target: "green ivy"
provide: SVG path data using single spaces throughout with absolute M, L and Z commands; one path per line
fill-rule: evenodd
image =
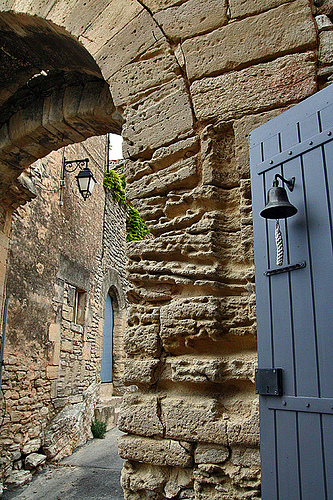
M 118 175 L 115 171 L 111 170 L 105 174 L 104 180 L 103 184 L 105 188 L 110 190 L 115 200 L 126 209 L 126 224 L 127 232 L 126 241 L 142 240 L 150 232 L 142 219 L 137 209 L 136 209 L 130 204 L 126 203 L 125 194 L 125 189 L 126 183 L 124 173 Z

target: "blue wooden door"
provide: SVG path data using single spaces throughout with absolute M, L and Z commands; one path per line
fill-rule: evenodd
M 105 309 L 104 330 L 103 341 L 103 350 L 101 366 L 101 382 L 112 382 L 112 371 L 113 349 L 113 313 L 112 300 L 110 294 L 107 294 L 106 304 Z
M 332 255 L 333 245 L 332 214 L 333 198 L 333 85 L 319 92 L 250 133 L 250 151 L 255 253 L 258 336 L 258 380 L 265 380 L 266 372 L 272 376 L 273 370 L 282 369 L 282 395 L 271 390 L 277 380 L 267 383 L 267 391 L 260 389 L 260 420 L 263 500 L 333 500 L 333 262 Z M 298 208 L 297 214 L 280 222 L 284 239 L 285 261 L 278 269 L 275 263 L 276 245 L 274 237 L 275 221 L 263 219 L 259 214 L 267 202 L 266 196 L 276 172 L 287 178 L 295 177 L 295 187 L 292 193 L 287 190 L 290 202 Z

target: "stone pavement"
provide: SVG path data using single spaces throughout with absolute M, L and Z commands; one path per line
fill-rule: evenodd
M 91 500 L 124 500 L 124 495 L 120 483 L 120 472 L 122 468 L 123 460 L 119 457 L 117 449 L 117 437 L 123 434 L 115 428 L 106 433 L 105 439 L 96 439 L 89 441 L 84 445 L 76 450 L 71 456 L 67 457 L 55 465 L 51 464 L 35 475 L 31 483 L 13 491 L 5 490 L 1 498 L 3 500 Z

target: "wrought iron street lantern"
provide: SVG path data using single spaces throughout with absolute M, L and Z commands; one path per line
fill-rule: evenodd
M 91 196 L 96 180 L 88 167 L 89 158 L 72 160 L 66 160 L 64 156 L 63 161 L 61 176 L 61 188 L 63 188 L 65 184 L 65 171 L 70 173 L 76 171 L 79 167 L 80 171 L 76 177 L 77 182 L 79 191 L 84 200 Z M 60 201 L 61 205 L 62 203 L 61 199 Z

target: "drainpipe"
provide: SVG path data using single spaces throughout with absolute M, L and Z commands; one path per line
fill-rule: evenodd
M 4 353 L 5 342 L 6 330 L 7 323 L 8 309 L 9 299 L 7 298 L 5 299 L 4 310 L 3 318 L 2 337 L 1 343 L 0 358 L 0 390 L 1 392 L 2 378 L 3 365 Z

